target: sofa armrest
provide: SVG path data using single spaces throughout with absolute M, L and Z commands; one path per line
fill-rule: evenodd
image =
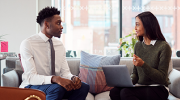
M 171 84 L 168 86 L 169 88 L 170 93 L 174 95 L 175 97 L 180 98 L 180 71 L 179 71 L 175 69 L 174 69 L 170 72 L 169 77 Z
M 20 60 L 16 60 L 16 62 L 15 69 L 18 70 L 22 70 L 23 72 L 23 69 L 22 69 Z
M 16 71 L 17 70 L 13 70 L 11 71 L 10 71 L 4 74 L 2 74 L 2 86 L 11 87 L 19 87 L 19 83 L 20 85 L 19 81 L 19 77 Z

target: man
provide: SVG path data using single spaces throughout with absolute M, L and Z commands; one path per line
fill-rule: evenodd
M 41 30 L 39 33 L 32 36 L 24 40 L 21 44 L 20 49 L 22 65 L 24 69 L 24 74 L 23 72 L 22 78 L 23 82 L 21 83 L 20 88 L 26 88 L 37 89 L 43 91 L 46 95 L 46 100 L 60 100 L 64 98 L 68 98 L 70 100 L 85 100 L 86 97 L 89 90 L 89 85 L 85 83 L 81 82 L 81 80 L 77 77 L 72 75 L 69 69 L 66 59 L 66 52 L 64 47 L 60 40 L 58 39 L 61 36 L 63 27 L 62 28 L 61 22 L 60 11 L 53 7 L 46 7 L 40 11 L 37 17 L 37 23 L 39 23 L 41 28 Z

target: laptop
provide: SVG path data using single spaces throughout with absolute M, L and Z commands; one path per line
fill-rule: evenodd
M 130 77 L 128 69 L 126 65 L 103 65 L 102 68 L 104 72 L 106 80 L 107 85 L 111 87 L 134 87 L 134 86 Z

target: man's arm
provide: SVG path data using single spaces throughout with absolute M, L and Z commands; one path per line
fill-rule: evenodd
M 24 72 L 22 76 L 23 81 L 27 81 L 24 83 L 28 83 L 32 85 L 38 85 L 47 84 L 51 84 L 51 78 L 52 76 L 39 75 L 37 72 L 33 56 L 33 50 L 29 41 L 28 40 L 24 40 L 21 44 L 20 46 L 20 50 L 22 65 L 24 69 Z
M 60 76 L 63 78 L 65 78 L 71 80 L 71 76 L 72 78 L 73 76 L 70 71 L 66 58 L 66 54 L 64 46 L 63 47 L 63 51 L 62 49 L 63 55 L 61 58 L 62 61 L 61 64 Z
M 75 88 L 74 84 L 71 80 L 63 78 L 62 78 L 59 76 L 52 76 L 51 82 L 54 83 L 56 83 L 62 86 L 63 87 L 68 91 L 75 90 Z
M 74 85 L 73 89 L 74 88 L 75 89 L 79 89 L 81 86 L 81 80 L 77 77 L 71 74 L 68 64 L 67 65 L 66 54 L 65 49 L 63 45 L 63 47 L 64 49 L 62 50 L 63 54 L 63 56 L 61 60 L 62 60 L 61 67 L 62 65 L 60 72 L 60 76 L 63 78 L 65 78 L 73 81 Z

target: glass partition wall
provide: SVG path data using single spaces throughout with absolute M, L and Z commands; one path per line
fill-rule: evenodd
M 135 16 L 140 13 L 144 11 L 151 11 L 157 18 L 160 25 L 161 30 L 164 36 L 171 47 L 172 51 L 172 57 L 176 57 L 176 51 L 179 50 L 180 50 L 180 38 L 178 41 L 178 37 L 180 37 L 180 28 L 178 28 L 179 26 L 180 17 L 177 16 L 180 16 L 180 0 L 122 0 L 122 16 L 123 14 L 122 21 L 122 35 L 124 36 L 128 34 L 133 28 L 134 30 L 135 22 Z
M 52 5 L 58 8 L 61 12 L 61 16 L 63 23 L 62 23 L 64 28 L 63 30 L 63 34 L 61 35 L 61 39 L 67 51 L 68 50 L 76 51 L 77 55 L 77 57 L 80 57 L 80 51 L 85 51 L 92 54 L 103 55 L 115 55 L 119 54 L 118 47 L 117 49 L 119 38 L 119 0 L 53 0 Z
M 52 0 L 52 6 L 54 6 L 61 10 L 61 17 L 63 21 L 63 28 L 64 26 L 62 37 L 61 35 L 61 40 L 65 46 L 66 49 L 69 50 L 76 51 L 78 57 L 80 57 L 80 51 L 82 50 L 88 52 L 92 54 L 105 55 L 116 55 L 120 53 L 118 50 L 120 36 L 124 37 L 130 33 L 134 29 L 135 25 L 135 16 L 140 13 L 144 11 L 151 11 L 157 18 L 159 22 L 162 32 L 173 51 L 172 56 L 176 58 L 176 51 L 180 49 L 180 39 L 178 39 L 180 32 L 179 24 L 180 18 L 180 4 L 180 0 L 120 0 L 65 0 Z M 131 41 L 131 38 L 127 38 L 126 41 Z M 122 12 L 122 18 L 120 18 L 120 12 Z M 120 2 L 122 2 L 122 7 L 120 7 Z M 121 53 L 124 55 L 124 52 Z

